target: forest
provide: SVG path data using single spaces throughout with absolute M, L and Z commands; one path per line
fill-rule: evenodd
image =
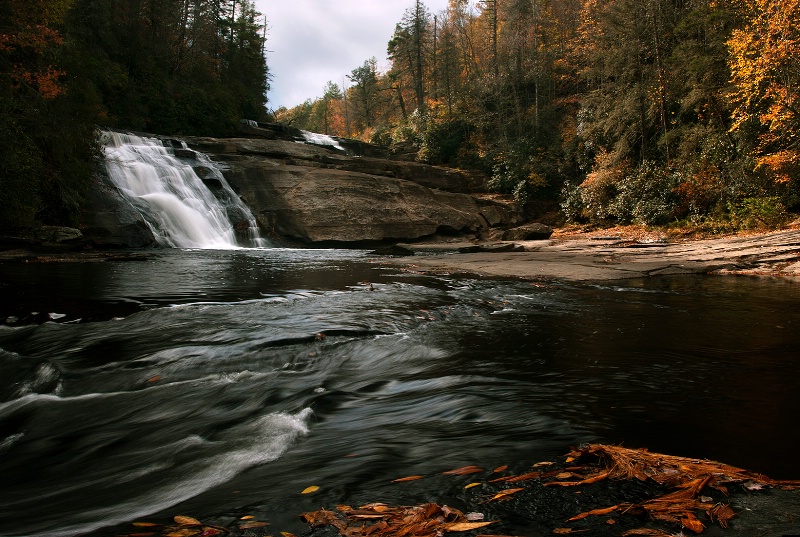
M 684 226 L 713 232 L 779 226 L 800 209 L 800 63 L 800 0 L 451 0 L 446 11 L 432 15 L 421 0 L 415 0 L 398 23 L 386 46 L 392 67 L 380 73 L 373 57 L 347 74 L 347 88 L 328 82 L 322 96 L 296 107 L 276 110 L 278 120 L 312 131 L 417 149 L 421 161 L 482 170 L 491 176 L 490 188 L 526 202 L 532 218 L 557 213 L 556 219 L 604 225 L 620 223 Z
M 265 57 L 266 21 L 251 0 L 3 0 L 0 9 L 0 228 L 19 227 L 37 223 L 76 225 L 99 151 L 95 134 L 97 125 L 170 135 L 233 135 L 240 119 L 277 120 L 307 130 L 414 150 L 420 161 L 486 172 L 491 189 L 525 203 L 530 217 L 597 224 L 678 225 L 717 231 L 781 226 L 800 210 L 800 14 L 799 0 L 452 0 L 444 12 L 432 14 L 421 0 L 413 0 L 386 43 L 391 67 L 380 73 L 376 58 L 368 58 L 346 76 L 347 86 L 328 81 L 322 96 L 291 109 L 267 110 L 269 74 Z
M 235 133 L 240 118 L 266 119 L 267 66 L 264 57 L 264 21 L 251 0 L 4 0 L 0 4 L 0 158 L 0 228 L 26 227 L 36 223 L 76 225 L 100 150 L 96 138 L 96 126 L 120 128 L 159 134 L 229 135 Z

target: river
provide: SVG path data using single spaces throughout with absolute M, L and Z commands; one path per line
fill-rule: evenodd
M 681 277 L 598 285 L 549 283 L 422 275 L 389 266 L 362 250 L 235 249 L 230 251 L 160 249 L 145 261 L 93 263 L 0 263 L 2 302 L 19 308 L 62 315 L 54 323 L 0 328 L 0 535 L 115 535 L 114 525 L 150 517 L 254 514 L 272 521 L 274 531 L 303 531 L 296 515 L 305 510 L 343 503 L 457 501 L 464 488 L 390 483 L 393 479 L 474 464 L 487 468 L 550 460 L 583 443 L 599 441 L 687 456 L 711 458 L 783 479 L 800 479 L 800 463 L 794 453 L 800 442 L 800 359 L 800 284 L 790 280 L 725 277 Z M 311 485 L 321 487 L 315 495 L 298 494 Z

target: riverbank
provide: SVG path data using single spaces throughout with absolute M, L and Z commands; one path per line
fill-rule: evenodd
M 736 274 L 784 277 L 800 277 L 800 229 L 790 229 L 764 234 L 741 235 L 697 240 L 681 240 L 639 230 L 622 228 L 588 233 L 569 231 L 557 232 L 547 241 L 491 242 L 431 242 L 402 245 L 417 254 L 412 258 L 395 258 L 388 263 L 402 265 L 407 271 L 423 273 L 468 273 L 491 277 L 513 277 L 534 280 L 607 281 L 681 274 Z

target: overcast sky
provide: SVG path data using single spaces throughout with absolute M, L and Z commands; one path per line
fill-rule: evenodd
M 377 57 L 379 70 L 384 71 L 389 67 L 386 58 L 386 46 L 405 10 L 413 5 L 414 0 L 254 0 L 258 9 L 268 20 L 267 62 L 272 76 L 268 107 L 275 110 L 282 105 L 288 108 L 322 95 L 325 84 L 330 80 L 342 87 L 344 76 L 373 56 Z M 433 15 L 447 8 L 448 0 L 425 0 L 424 3 Z

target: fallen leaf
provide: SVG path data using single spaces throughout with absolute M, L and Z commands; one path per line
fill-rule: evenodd
M 541 462 L 539 462 L 534 464 L 533 467 L 535 468 L 537 467 L 550 466 L 554 464 L 553 462 L 545 461 Z M 568 460 L 567 462 L 572 462 Z
M 729 505 L 718 505 L 711 510 L 709 514 L 712 515 L 712 521 L 714 516 L 716 517 L 721 527 L 726 528 L 728 527 L 728 521 L 735 516 L 735 512 L 731 509 Z
M 606 520 L 606 524 L 611 525 L 612 525 L 616 524 L 616 520 L 611 518 L 610 518 Z
M 248 522 L 244 524 L 240 524 L 239 527 L 241 529 L 250 529 L 254 528 L 263 527 L 270 525 L 268 522 L 256 521 L 252 521 L 254 522 Z
M 448 524 L 445 528 L 446 531 L 456 532 L 469 531 L 487 526 L 494 523 L 492 520 L 487 522 L 463 522 Z
M 296 535 L 290 532 L 281 532 L 281 535 L 284 537 L 297 537 Z
M 160 526 L 160 524 L 153 523 L 147 522 L 133 522 L 132 525 L 136 527 L 153 527 Z
M 493 472 L 494 473 L 499 473 L 504 471 L 508 469 L 508 465 L 503 465 L 499 467 L 494 469 Z
M 498 500 L 505 499 L 509 496 L 525 489 L 526 488 L 511 488 L 513 489 L 508 489 L 501 491 L 497 493 L 489 499 L 486 502 Z
M 478 482 L 474 482 L 465 486 L 464 488 L 467 489 L 475 487 L 480 485 L 483 483 Z
M 471 465 L 472 466 L 467 466 L 447 471 L 441 473 L 444 475 L 466 475 L 476 473 L 483 472 L 483 470 L 477 466 Z
M 685 527 L 691 530 L 696 533 L 701 533 L 705 529 L 705 525 L 692 514 L 687 512 L 686 515 L 680 519 L 681 524 Z
M 196 519 L 191 517 L 185 516 L 175 516 L 173 519 L 175 523 L 182 525 L 202 525 L 202 523 Z
M 396 479 L 392 480 L 392 482 L 405 482 L 417 480 L 424 478 L 424 476 L 420 475 L 412 475 L 414 476 L 410 476 Z
M 539 472 L 530 472 L 528 473 L 517 476 L 511 476 L 504 479 L 507 482 L 517 482 L 540 478 L 543 475 Z
M 152 377 L 147 380 L 147 383 L 152 383 L 160 381 L 162 377 L 159 375 L 157 375 Z
M 240 520 L 250 520 L 255 518 L 255 516 L 251 515 L 241 516 Z
M 308 494 L 313 493 L 319 490 L 321 488 L 318 486 L 309 486 L 302 491 L 301 494 Z
M 565 462 L 568 463 L 574 462 L 577 459 L 574 457 L 570 457 L 572 456 L 565 458 Z
M 480 521 L 484 520 L 485 516 L 483 513 L 473 512 L 466 514 L 465 516 L 468 521 Z
M 558 479 L 566 479 L 571 477 L 575 474 L 573 474 L 570 472 L 560 472 L 562 473 L 558 473 L 555 477 Z
M 569 521 L 577 521 L 592 515 L 603 515 L 608 514 L 618 509 L 620 505 L 615 505 L 610 507 L 597 509 L 586 512 L 581 513 L 567 520 Z

